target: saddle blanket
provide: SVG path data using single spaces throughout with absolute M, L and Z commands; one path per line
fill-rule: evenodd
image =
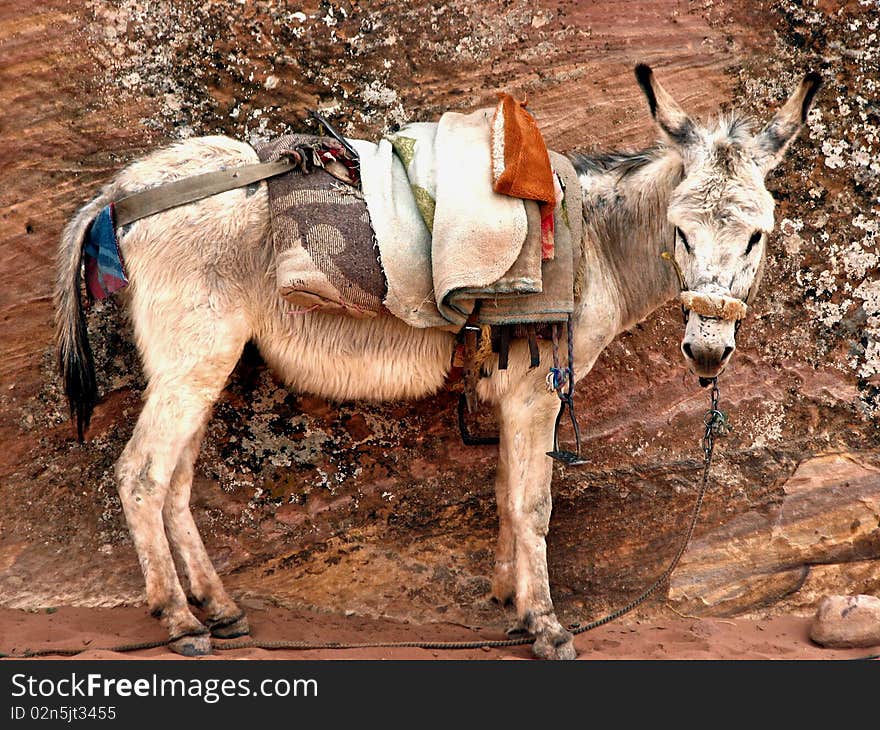
M 387 288 L 369 215 L 362 193 L 350 183 L 351 168 L 341 162 L 350 162 L 339 145 L 329 139 L 307 135 L 286 135 L 254 148 L 262 162 L 272 162 L 293 153 L 316 164 L 312 169 L 294 171 L 268 179 L 272 238 L 275 251 L 277 284 L 282 297 L 299 312 L 317 309 L 342 312 L 355 317 L 371 317 L 383 311 Z
M 557 231 L 551 259 L 543 255 L 541 215 L 537 202 L 495 193 L 491 152 L 491 128 L 495 109 L 489 108 L 465 115 L 447 111 L 437 123 L 411 123 L 376 143 L 349 139 L 359 154 L 362 184 L 388 284 L 385 306 L 393 314 L 414 327 L 446 327 L 457 331 L 472 315 L 481 324 L 511 324 L 565 320 L 573 310 L 574 273 L 581 231 L 581 204 L 578 181 L 573 167 L 566 157 L 550 152 L 549 159 L 555 172 L 553 219 Z

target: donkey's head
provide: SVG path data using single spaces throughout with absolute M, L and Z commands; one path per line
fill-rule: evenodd
M 785 151 L 803 124 L 822 79 L 817 74 L 808 72 L 787 102 L 758 134 L 752 135 L 747 121 L 741 117 L 722 117 L 714 126 L 704 127 L 694 122 L 656 80 L 648 65 L 639 65 L 634 69 L 664 143 L 680 153 L 684 176 L 671 197 L 666 217 L 675 229 L 674 258 L 683 280 L 681 301 L 686 312 L 686 331 L 680 347 L 692 371 L 702 378 L 713 378 L 724 369 L 734 351 L 737 327 L 756 291 L 765 253 L 765 241 L 774 224 L 774 201 L 764 184 L 765 175 L 781 161 Z

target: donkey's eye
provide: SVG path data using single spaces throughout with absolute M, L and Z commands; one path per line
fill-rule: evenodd
M 691 253 L 691 249 L 688 241 L 685 235 L 680 228 L 676 227 L 676 232 L 685 248 L 688 253 Z
M 747 247 L 745 251 L 745 255 L 748 255 L 752 249 L 761 239 L 762 235 L 762 231 L 755 231 L 750 237 L 748 241 Z

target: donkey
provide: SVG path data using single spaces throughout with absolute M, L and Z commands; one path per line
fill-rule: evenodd
M 455 338 L 448 331 L 412 328 L 392 317 L 357 319 L 326 313 L 286 314 L 276 290 L 265 182 L 250 189 L 237 189 L 145 218 L 120 231 L 120 244 L 131 285 L 119 294 L 126 300 L 148 383 L 141 414 L 115 469 L 119 494 L 144 575 L 148 605 L 169 632 L 171 650 L 190 657 L 211 652 L 211 637 L 230 638 L 249 634 L 247 618 L 225 590 L 205 550 L 189 508 L 193 467 L 210 414 L 247 342 L 253 340 L 267 363 L 290 388 L 332 399 L 381 401 L 428 396 L 444 386 Z M 639 65 L 634 71 L 660 135 L 654 147 L 638 153 L 571 154 L 582 188 L 585 231 L 581 243 L 585 276 L 572 321 L 577 380 L 585 376 L 613 338 L 686 289 L 690 299 L 741 305 L 755 294 L 775 204 L 764 183 L 803 124 L 822 79 L 810 72 L 762 131 L 753 135 L 746 117 L 724 116 L 706 126 L 693 121 L 655 79 L 650 67 Z M 544 368 L 532 368 L 526 343 L 512 342 L 506 372 L 489 362 L 477 396 L 494 407 L 501 429 L 495 490 L 500 523 L 491 596 L 501 603 L 515 602 L 518 628 L 534 636 L 533 653 L 540 658 L 569 659 L 576 657 L 572 636 L 557 620 L 550 596 L 545 542 L 551 511 L 552 450 L 559 399 L 546 388 Z M 97 399 L 94 368 L 81 301 L 81 251 L 91 220 L 110 202 L 137 191 L 205 171 L 257 162 L 251 146 L 225 136 L 191 139 L 152 153 L 120 171 L 67 225 L 61 239 L 55 292 L 57 345 L 66 392 L 80 427 L 85 426 Z M 699 378 L 712 379 L 725 369 L 735 348 L 736 322 L 695 305 L 687 312 L 681 350 L 689 367 Z M 542 363 L 550 362 L 549 345 L 541 342 Z M 190 602 L 203 612 L 204 624 L 190 611 Z

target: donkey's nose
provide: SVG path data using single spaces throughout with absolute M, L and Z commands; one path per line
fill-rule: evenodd
M 700 376 L 715 377 L 727 363 L 735 349 L 735 346 L 715 343 L 701 343 L 685 340 L 681 346 L 682 352 L 696 374 Z

